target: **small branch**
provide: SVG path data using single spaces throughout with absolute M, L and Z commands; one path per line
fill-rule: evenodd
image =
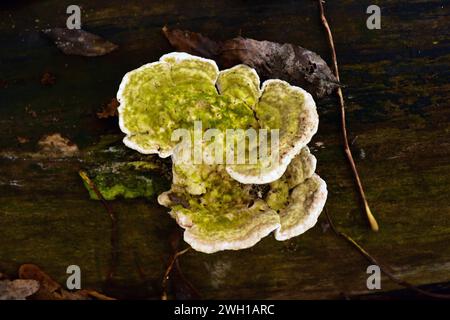
M 178 257 L 184 254 L 191 249 L 189 247 L 181 251 L 177 252 L 170 258 L 168 266 L 166 270 L 163 278 L 162 285 L 163 292 L 161 298 L 161 300 L 166 300 L 168 299 L 167 290 L 167 283 L 168 279 L 176 261 L 177 261 Z
M 147 276 L 145 271 L 143 267 L 141 265 L 139 257 L 136 251 L 134 249 L 133 253 L 135 265 L 137 269 L 138 274 L 142 281 L 146 281 L 147 280 Z
M 354 175 L 359 193 L 364 205 L 366 215 L 371 228 L 374 231 L 378 231 L 379 227 L 377 222 L 371 211 L 367 200 L 365 194 L 357 169 L 350 149 L 347 134 L 346 125 L 346 121 L 345 106 L 344 99 L 341 87 L 337 87 L 337 94 L 339 98 L 341 119 L 342 134 L 344 142 L 344 150 L 351 167 L 353 174 Z M 320 9 L 320 14 L 322 23 L 327 33 L 329 43 L 332 55 L 334 73 L 338 81 L 340 81 L 339 74 L 338 66 L 334 42 L 330 27 L 327 21 L 324 11 L 323 2 L 322 0 L 318 0 Z
M 80 290 L 82 293 L 89 297 L 91 297 L 97 300 L 118 300 L 115 298 L 113 298 L 98 292 L 93 290 Z
M 183 282 L 189 289 L 193 295 L 192 296 L 194 300 L 197 300 L 201 298 L 201 296 L 199 292 L 187 278 L 186 278 L 181 270 L 179 261 L 181 260 L 177 259 L 175 263 L 175 266 L 173 270 L 177 271 L 178 273 L 178 275 Z
M 79 171 L 79 175 L 94 192 L 100 200 L 102 204 L 106 210 L 110 218 L 111 222 L 111 261 L 110 268 L 107 275 L 107 281 L 109 281 L 113 278 L 118 260 L 118 233 L 117 220 L 116 215 L 94 183 L 88 176 L 86 172 L 83 171 Z
M 325 213 L 329 224 L 333 232 L 344 239 L 354 247 L 358 250 L 357 251 L 373 264 L 378 266 L 383 273 L 391 280 L 401 286 L 405 287 L 423 295 L 433 298 L 440 299 L 450 299 L 450 295 L 433 293 L 419 288 L 412 284 L 399 278 L 388 269 L 392 269 L 382 264 L 360 245 L 356 241 L 346 234 L 340 231 L 338 231 L 331 219 L 331 218 L 326 207 L 325 208 Z

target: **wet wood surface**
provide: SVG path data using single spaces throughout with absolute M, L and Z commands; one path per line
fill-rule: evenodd
M 65 283 L 67 265 L 76 264 L 82 268 L 82 288 L 94 288 L 116 297 L 160 298 L 162 277 L 171 252 L 170 237 L 178 228 L 165 209 L 157 205 L 154 199 L 111 201 L 119 222 L 119 261 L 112 281 L 106 281 L 110 260 L 110 219 L 100 203 L 90 199 L 78 175 L 78 170 L 116 161 L 123 161 L 137 156 L 121 147 L 121 136 L 116 119 L 98 119 L 96 113 L 113 98 L 124 73 L 173 50 L 160 32 L 163 25 L 196 31 L 220 40 L 240 35 L 257 39 L 298 44 L 317 52 L 328 61 L 330 56 L 316 1 L 80 1 L 83 29 L 99 35 L 118 45 L 119 49 L 103 57 L 91 58 L 65 55 L 40 33 L 40 29 L 65 26 L 69 1 L 8 1 L 0 5 L 0 269 L 13 277 L 22 263 L 35 263 L 61 283 Z M 375 256 L 390 266 L 397 275 L 415 284 L 426 284 L 450 281 L 450 203 L 448 196 L 450 181 L 450 72 L 450 4 L 446 1 L 382 1 L 382 30 L 367 30 L 365 10 L 371 1 L 327 1 L 326 12 L 334 34 L 348 114 L 348 130 L 369 203 L 380 225 L 380 233 L 371 232 L 362 215 L 351 174 L 342 150 L 337 101 L 332 97 L 317 101 L 321 127 L 310 145 L 318 160 L 318 173 L 328 182 L 329 196 L 327 207 L 338 228 L 353 237 Z M 270 235 L 251 249 L 208 255 L 191 250 L 179 259 L 184 276 L 197 288 L 203 298 L 331 298 L 368 293 L 366 269 L 369 263 L 329 230 L 323 214 L 316 227 L 301 236 L 285 242 L 277 242 Z M 44 135 L 59 133 L 77 145 L 80 151 L 71 158 L 39 153 L 38 142 Z M 56 77 L 53 85 L 43 85 L 41 81 L 44 72 Z M 383 276 L 382 291 L 400 288 Z M 175 289 L 169 297 L 186 297 Z

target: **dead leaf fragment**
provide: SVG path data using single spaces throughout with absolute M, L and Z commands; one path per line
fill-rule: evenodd
M 41 77 L 40 82 L 43 86 L 48 86 L 53 85 L 56 81 L 56 77 L 52 74 L 48 72 L 44 72 Z
M 104 39 L 101 37 L 83 30 L 60 28 L 52 28 L 50 29 L 46 29 L 42 31 L 45 35 L 52 39 L 58 48 L 64 53 L 68 55 L 76 55 L 92 57 L 105 55 L 118 48 L 117 45 Z
M 40 149 L 41 153 L 44 153 L 50 156 L 59 157 L 69 157 L 73 156 L 77 154 L 79 150 L 76 144 L 72 143 L 69 139 L 62 137 L 60 133 L 56 133 L 48 135 L 41 138 L 38 142 Z
M 340 86 L 338 81 L 324 60 L 317 54 L 300 46 L 287 43 L 283 44 L 267 41 L 261 41 L 240 37 L 235 38 L 221 42 L 216 42 L 198 33 L 176 29 L 172 30 L 164 26 L 163 32 L 170 44 L 178 50 L 216 60 L 224 69 L 242 63 L 254 68 L 263 79 L 275 78 L 284 80 L 292 84 L 302 87 L 319 98 L 331 93 Z
M 38 282 L 40 286 L 38 286 L 39 290 L 32 296 L 33 299 L 40 300 L 89 300 L 93 299 L 102 300 L 115 300 L 112 298 L 92 290 L 80 290 L 72 292 L 65 289 L 37 266 L 32 264 L 24 264 L 19 269 L 19 278 Z
M 25 107 L 25 112 L 31 116 L 32 118 L 36 118 L 37 117 L 37 113 L 33 110 L 32 110 L 30 105 L 29 105 Z
M 63 290 L 61 286 L 50 277 L 37 266 L 30 264 L 23 264 L 19 269 L 19 277 L 22 279 L 29 279 L 34 280 L 39 282 L 40 286 L 39 290 L 35 294 L 32 298 L 39 300 L 72 300 L 65 294 L 67 293 L 71 294 L 65 290 Z
M 118 116 L 118 113 L 117 108 L 119 107 L 119 103 L 116 98 L 113 98 L 107 105 L 102 108 L 101 112 L 98 112 L 97 115 L 98 118 L 101 119 Z
M 0 280 L 0 300 L 25 300 L 29 296 L 30 296 L 39 290 L 39 282 L 34 280 L 17 279 L 12 281 L 10 280 Z
M 282 44 L 266 41 L 260 41 L 239 37 L 225 42 L 222 48 L 222 60 L 224 65 L 228 67 L 240 63 L 246 64 L 256 69 L 259 75 L 265 78 L 275 78 L 284 80 L 292 84 L 300 86 L 313 93 L 318 97 L 322 97 L 333 92 L 338 86 L 338 82 L 326 63 L 320 56 L 313 52 L 302 47 L 291 44 Z
M 172 46 L 181 51 L 208 58 L 213 58 L 219 56 L 221 53 L 221 44 L 208 38 L 199 33 L 184 30 L 176 29 L 170 29 L 165 25 L 162 30 L 164 34 L 169 41 Z
M 16 138 L 17 140 L 20 144 L 24 144 L 30 141 L 29 140 L 27 137 L 20 136 L 17 136 Z

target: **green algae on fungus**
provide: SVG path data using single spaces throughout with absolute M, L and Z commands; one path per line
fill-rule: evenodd
M 185 241 L 195 249 L 202 252 L 211 253 L 222 250 L 236 250 L 250 247 L 274 230 L 276 240 L 285 240 L 303 233 L 314 225 L 325 203 L 327 195 L 326 185 L 324 181 L 314 174 L 315 166 L 315 159 L 306 146 L 293 161 L 282 178 L 268 185 L 268 193 L 257 191 L 259 185 L 242 184 L 231 178 L 227 173 L 223 165 L 181 165 L 173 164 L 173 183 L 170 190 L 161 194 L 158 198 L 159 203 L 171 209 L 170 214 L 185 231 L 184 236 Z
M 308 147 L 304 147 L 301 151 L 299 155 L 295 157 L 288 167 L 284 175 L 278 180 L 270 184 L 270 189 L 265 199 L 269 206 L 278 212 L 280 217 L 280 227 L 275 230 L 275 238 L 280 241 L 288 239 L 303 233 L 314 226 L 325 204 L 327 193 L 326 184 L 318 175 L 314 173 L 316 166 L 316 159 L 310 152 Z
M 215 83 L 219 73 L 216 65 L 209 60 L 181 54 L 177 55 L 169 54 L 162 57 L 160 61 L 148 64 L 128 73 L 122 81 L 117 97 L 121 104 L 119 108 L 119 121 L 122 131 L 128 135 L 123 142 L 128 146 L 142 153 L 157 153 L 162 157 L 170 156 L 177 142 L 171 140 L 173 131 L 180 128 L 191 129 L 195 120 L 201 121 L 204 128 L 230 129 L 237 128 L 249 128 L 257 125 L 250 107 L 241 101 L 225 95 L 219 95 L 215 87 Z
M 279 163 L 261 161 L 255 165 L 250 164 L 242 165 L 241 164 L 227 166 L 227 172 L 235 179 L 243 183 L 251 183 L 255 184 L 272 182 L 281 177 L 292 160 L 309 141 L 316 132 L 318 127 L 318 117 L 315 104 L 312 96 L 301 88 L 292 86 L 284 81 L 271 79 L 264 82 L 262 88 L 262 94 L 260 100 L 255 106 L 255 114 L 261 129 L 279 129 L 279 141 L 278 145 Z
M 158 62 L 148 64 L 125 74 L 116 97 L 120 103 L 119 112 L 119 126 L 126 135 L 123 142 L 131 148 L 145 154 L 157 153 L 162 157 L 167 157 L 173 154 L 178 141 L 172 141 L 172 134 L 179 129 L 193 130 L 195 120 L 201 122 L 203 131 L 213 128 L 221 131 L 243 129 L 257 129 L 279 130 L 279 146 L 277 162 L 265 157 L 258 158 L 256 164 L 249 163 L 227 164 L 225 169 L 232 178 L 242 183 L 263 184 L 272 182 L 281 177 L 290 162 L 310 140 L 317 130 L 318 118 L 314 101 L 309 93 L 298 87 L 292 86 L 282 80 L 266 80 L 260 89 L 260 80 L 255 70 L 245 65 L 239 65 L 230 69 L 219 71 L 214 61 L 182 53 L 175 52 L 162 56 Z M 270 153 L 277 152 L 269 148 Z
M 170 191 L 161 194 L 158 198 L 159 203 L 171 209 L 170 213 L 180 226 L 185 228 L 184 239 L 196 250 L 208 253 L 229 249 L 235 250 L 250 247 L 274 230 L 280 226 L 278 214 L 268 206 L 266 202 L 255 197 L 252 193 L 252 185 L 246 184 L 241 184 L 229 176 L 222 165 L 193 165 L 188 168 L 185 164 L 181 170 L 178 165 L 174 164 L 174 182 Z M 200 177 L 204 193 L 198 194 L 191 194 L 191 176 Z M 179 171 L 186 173 L 181 176 L 177 176 Z
M 119 197 L 128 199 L 141 197 L 148 198 L 152 198 L 168 187 L 167 181 L 158 174 L 159 167 L 152 162 L 140 161 L 130 161 L 132 162 L 116 163 L 112 165 L 106 165 L 93 169 L 88 172 L 90 178 L 105 200 L 113 200 Z M 93 189 L 83 180 L 85 186 L 89 192 L 91 199 L 100 200 Z
M 317 130 L 318 120 L 315 103 L 309 93 L 284 81 L 274 79 L 265 81 L 261 87 L 259 77 L 254 69 L 241 64 L 230 69 L 219 71 L 214 61 L 182 53 L 171 53 L 161 57 L 160 61 L 145 65 L 126 74 L 117 93 L 120 129 L 125 133 L 124 144 L 144 154 L 157 154 L 162 157 L 172 156 L 172 169 L 173 179 L 171 189 L 159 195 L 158 202 L 170 209 L 170 214 L 185 231 L 184 238 L 194 249 L 208 253 L 224 250 L 236 250 L 250 247 L 273 231 L 277 240 L 283 240 L 299 235 L 314 226 L 327 198 L 326 183 L 315 174 L 316 159 L 306 146 Z M 204 161 L 212 158 L 213 151 L 217 160 L 217 149 L 210 148 L 213 144 L 207 136 L 209 129 L 217 129 L 222 133 L 214 137 L 214 141 L 224 148 L 218 149 L 223 159 L 229 145 L 228 136 L 223 132 L 232 129 L 236 132 L 251 129 L 276 131 L 278 140 L 273 144 L 275 138 L 267 137 L 269 155 L 276 147 L 279 162 L 258 153 L 257 163 L 215 162 Z M 183 146 L 186 141 L 176 141 L 173 137 L 174 130 L 183 129 L 191 134 L 187 140 L 188 152 L 184 154 Z M 186 154 L 190 157 L 201 155 L 203 161 L 198 162 L 180 161 Z M 196 150 L 196 129 L 200 129 L 200 151 Z M 233 143 L 246 139 L 237 133 L 231 136 Z M 249 153 L 260 146 L 249 144 L 245 151 Z

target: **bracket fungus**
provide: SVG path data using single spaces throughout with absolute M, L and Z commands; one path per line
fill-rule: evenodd
M 120 128 L 126 135 L 124 142 L 127 146 L 142 153 L 149 154 L 156 153 L 165 158 L 172 155 L 179 141 L 173 138 L 174 131 L 180 129 L 193 130 L 195 120 L 201 122 L 203 132 L 211 128 L 221 132 L 232 133 L 232 140 L 245 140 L 245 136 L 240 134 L 239 129 L 270 130 L 277 130 L 277 143 L 274 149 L 273 138 L 267 152 L 278 157 L 260 157 L 253 163 L 231 163 L 227 161 L 226 170 L 232 178 L 242 183 L 262 184 L 274 181 L 281 177 L 291 160 L 311 139 L 318 129 L 318 117 L 313 97 L 301 88 L 290 85 L 284 81 L 271 79 L 264 82 L 261 90 L 259 78 L 255 70 L 242 64 L 220 72 L 215 61 L 181 53 L 175 52 L 162 56 L 158 62 L 147 64 L 126 74 L 123 79 L 117 94 Z M 224 160 L 225 152 L 219 156 Z M 258 143 L 253 149 L 260 148 Z M 249 154 L 254 150 L 246 150 Z
M 239 65 L 221 72 L 214 61 L 182 53 L 174 52 L 162 56 L 158 62 L 148 64 L 125 74 L 117 94 L 120 129 L 125 133 L 124 144 L 144 154 L 157 154 L 161 157 L 172 157 L 173 182 L 170 190 L 159 195 L 158 202 L 171 209 L 170 214 L 185 229 L 184 238 L 194 249 L 208 253 L 230 249 L 235 250 L 250 247 L 273 231 L 277 240 L 285 240 L 303 233 L 314 225 L 325 203 L 327 195 L 326 183 L 315 173 L 316 160 L 306 145 L 318 129 L 318 117 L 314 100 L 309 93 L 284 81 L 273 79 L 265 81 L 262 86 L 255 70 L 245 65 Z M 173 132 L 182 129 L 189 133 L 188 144 L 190 148 L 188 154 L 194 161 L 182 161 L 179 135 L 174 139 Z M 256 154 L 254 161 L 238 162 L 235 154 L 228 158 L 229 150 L 242 152 L 246 155 Z M 244 130 L 257 132 L 258 143 L 252 145 L 250 137 L 242 134 Z M 260 135 L 263 130 L 277 133 L 268 137 Z M 195 158 L 200 154 L 202 161 L 196 163 Z M 212 135 L 207 135 L 212 128 L 217 131 Z M 238 145 L 243 141 L 245 146 L 243 150 Z
M 232 249 L 236 250 L 250 247 L 274 230 L 276 240 L 285 240 L 303 233 L 314 226 L 326 200 L 327 195 L 326 184 L 319 176 L 314 173 L 316 160 L 305 146 L 291 163 L 283 176 L 278 180 L 266 185 L 242 184 L 232 178 L 227 174 L 223 165 L 173 165 L 173 182 L 170 190 L 161 194 L 158 198 L 159 203 L 171 209 L 170 214 L 185 231 L 184 236 L 185 241 L 195 249 L 202 252 L 211 253 L 221 250 Z M 201 184 L 203 189 L 199 195 L 196 187 L 192 193 L 192 184 Z

